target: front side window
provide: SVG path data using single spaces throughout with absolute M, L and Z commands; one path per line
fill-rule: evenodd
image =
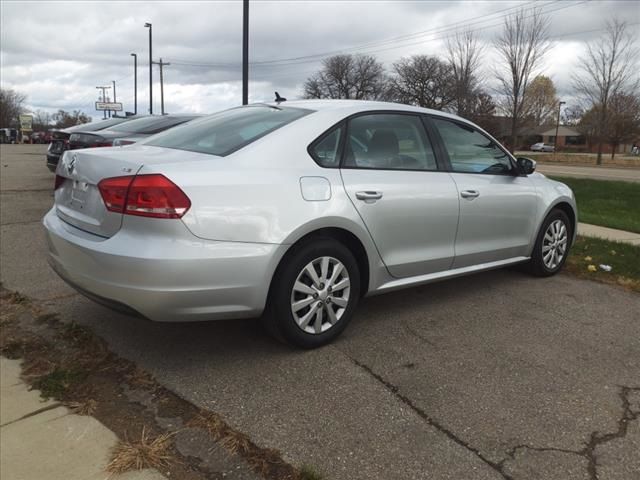
M 344 167 L 349 168 L 411 170 L 437 170 L 437 165 L 432 147 L 420 118 L 414 115 L 394 114 L 371 114 L 356 117 L 350 120 L 348 124 L 344 156 Z
M 176 128 L 155 136 L 144 143 L 151 145 L 220 156 L 225 156 L 243 147 L 265 135 L 310 113 L 311 110 L 297 108 L 258 106 L 250 106 L 231 109 Z
M 431 120 L 440 134 L 449 157 L 453 172 L 466 173 L 507 174 L 513 172 L 513 166 L 507 153 L 498 146 L 495 142 L 471 127 L 460 123 L 435 118 Z

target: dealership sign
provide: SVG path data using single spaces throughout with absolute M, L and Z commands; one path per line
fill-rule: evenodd
M 95 105 L 96 110 L 101 111 L 122 111 L 123 109 L 123 104 L 119 102 L 96 102 Z
M 33 116 L 31 115 L 21 115 L 19 116 L 20 124 L 20 129 L 23 131 L 31 131 L 32 129 Z

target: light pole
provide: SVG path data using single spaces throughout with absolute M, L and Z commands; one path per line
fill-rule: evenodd
M 561 110 L 561 106 L 567 102 L 561 101 L 560 100 L 558 107 L 558 112 L 556 126 L 556 130 L 554 140 L 554 160 L 556 159 L 556 155 L 557 149 L 558 139 L 559 127 Z
M 243 40 L 242 73 L 243 77 L 242 92 L 242 105 L 248 105 L 248 79 L 249 71 L 248 73 L 249 41 L 249 0 L 243 0 Z
M 137 54 L 133 53 L 129 54 L 134 58 L 134 115 L 137 115 Z
M 152 69 L 153 65 L 152 56 L 152 23 L 145 23 L 145 27 L 149 29 L 149 114 L 152 115 L 153 113 L 153 103 L 152 88 L 153 84 L 152 75 Z

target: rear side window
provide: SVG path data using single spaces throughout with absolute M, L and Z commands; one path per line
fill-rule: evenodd
M 309 148 L 309 152 L 316 162 L 321 166 L 327 168 L 338 168 L 340 160 L 339 155 L 339 147 L 342 131 L 342 127 L 337 127 L 324 135 L 314 142 Z
M 157 135 L 145 143 L 150 145 L 209 154 L 220 156 L 225 156 L 245 146 L 261 137 L 310 113 L 311 110 L 295 108 L 276 108 L 265 106 L 250 106 L 237 108 L 218 113 L 200 120 Z
M 370 114 L 356 117 L 348 122 L 347 136 L 344 151 L 344 167 L 351 168 L 394 170 L 437 170 L 437 166 L 434 152 L 421 120 L 418 116 L 402 114 Z

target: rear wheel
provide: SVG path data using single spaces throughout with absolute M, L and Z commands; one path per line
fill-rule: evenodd
M 551 211 L 543 223 L 542 227 L 538 235 L 530 263 L 530 270 L 534 275 L 543 277 L 553 275 L 561 269 L 566 260 L 573 235 L 573 231 L 571 223 L 565 212 L 556 209 Z
M 329 343 L 343 331 L 350 321 L 360 296 L 360 276 L 356 260 L 348 248 L 332 238 L 318 238 L 312 239 L 297 247 L 284 259 L 274 278 L 268 308 L 264 318 L 268 330 L 277 337 L 302 348 L 315 348 Z

